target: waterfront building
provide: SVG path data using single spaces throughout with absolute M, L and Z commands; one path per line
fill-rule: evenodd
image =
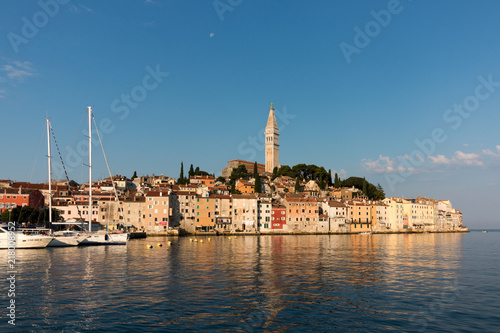
M 462 222 L 462 214 L 460 211 L 453 208 L 451 202 L 448 200 L 439 200 L 436 205 L 436 215 L 437 215 L 436 219 L 438 222 L 439 227 L 443 230 L 452 230 L 459 229 L 463 227 Z
M 257 231 L 258 213 L 258 200 L 256 196 L 252 195 L 232 195 L 233 207 L 234 212 L 232 224 L 233 232 L 238 230 L 248 232 L 253 232 Z
M 317 200 L 312 198 L 295 197 L 290 195 L 285 197 L 284 202 L 283 202 L 286 209 L 288 221 L 287 222 L 289 231 L 296 232 L 319 232 L 318 224 L 319 220 L 319 204 Z
M 215 197 L 203 197 L 198 195 L 196 199 L 196 214 L 195 231 L 200 232 L 211 232 L 215 230 L 215 221 L 216 217 L 215 212 Z
M 145 226 L 143 222 L 145 218 L 145 211 L 146 205 L 145 207 L 146 198 L 142 196 L 133 196 L 135 197 L 125 198 L 122 203 L 123 213 L 124 218 L 123 223 L 126 227 L 132 226 L 138 229 L 144 230 Z
M 186 232 L 190 233 L 194 233 L 196 230 L 195 222 L 196 224 L 196 209 L 197 195 L 195 191 L 186 191 L 180 190 L 175 192 L 178 203 L 178 210 L 174 211 L 175 224 L 178 224 L 180 229 Z
M 403 202 L 401 198 L 393 197 L 389 197 L 391 198 L 386 198 L 381 201 L 388 206 L 388 218 L 390 226 L 390 230 L 397 231 L 403 231 L 403 219 L 404 215 L 403 208 Z
M 389 207 L 381 202 L 375 202 L 371 204 L 371 208 L 370 206 L 371 213 L 372 229 L 375 231 L 385 231 L 390 230 L 391 226 L 391 222 L 389 218 L 390 214 L 389 211 Z
M 277 232 L 281 231 L 285 232 L 288 231 L 287 225 L 286 220 L 287 222 L 286 213 L 286 207 L 282 205 L 272 205 L 271 216 L 271 229 L 273 232 Z
M 346 224 L 347 212 L 347 206 L 341 202 L 334 200 L 322 201 L 321 205 L 323 212 L 328 216 L 329 220 L 329 228 L 330 232 L 350 232 L 350 226 Z
M 359 201 L 350 201 L 347 203 L 348 209 L 348 223 L 350 223 L 350 232 L 366 232 L 371 231 L 371 224 L 370 205 L 366 203 Z
M 143 227 L 148 232 L 164 232 L 173 227 L 173 203 L 177 200 L 176 195 L 169 190 L 165 191 L 161 190 L 157 190 L 153 191 L 149 191 L 146 195 L 145 205 L 146 205 L 144 222 Z
M 272 198 L 261 196 L 258 201 L 258 222 L 257 227 L 258 231 L 264 232 L 268 232 L 272 230 Z
M 228 232 L 232 230 L 233 212 L 233 204 L 232 199 L 230 195 L 214 195 L 213 197 L 215 200 L 215 227 L 216 231 L 221 232 Z

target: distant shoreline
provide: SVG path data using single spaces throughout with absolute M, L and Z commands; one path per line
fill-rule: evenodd
M 170 236 L 180 237 L 195 236 L 212 236 L 216 237 L 223 236 L 264 236 L 287 235 L 359 235 L 361 232 L 330 232 L 326 233 L 294 232 L 266 232 L 262 233 L 248 232 L 237 232 L 217 233 L 211 232 L 189 233 L 182 233 L 176 234 L 165 232 L 161 232 L 157 233 L 146 233 L 147 237 Z M 368 234 L 415 234 L 438 233 L 467 233 L 471 231 L 480 231 L 485 230 L 490 231 L 487 229 L 476 229 L 470 230 L 466 228 L 460 230 L 427 231 L 421 230 L 399 231 L 373 231 Z

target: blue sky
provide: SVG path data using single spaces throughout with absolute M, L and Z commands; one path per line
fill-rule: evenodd
M 260 140 L 271 102 L 275 105 L 280 131 L 280 164 L 294 165 L 298 163 L 318 164 L 339 172 L 341 177 L 364 176 L 373 183 L 380 183 L 388 195 L 415 197 L 419 195 L 449 200 L 463 212 L 465 224 L 471 227 L 498 227 L 500 148 L 500 72 L 499 1 L 442 1 L 255 1 L 243 0 L 197 1 L 90 1 L 44 0 L 40 1 L 4 1 L 0 15 L 0 110 L 2 117 L 3 151 L 0 178 L 38 182 L 46 181 L 45 116 L 49 116 L 72 179 L 86 181 L 87 170 L 82 164 L 85 139 L 86 107 L 91 105 L 100 128 L 112 172 L 131 176 L 135 169 L 140 174 L 164 174 L 178 178 L 180 161 L 218 175 L 229 159 L 265 160 Z M 102 156 L 94 149 L 94 174 L 96 178 L 107 176 Z

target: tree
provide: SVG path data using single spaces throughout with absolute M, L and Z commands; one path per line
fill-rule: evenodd
M 216 183 L 217 182 L 225 183 L 226 181 L 224 177 L 220 176 L 216 179 Z
M 364 191 L 364 187 L 366 186 L 366 193 L 367 197 L 371 200 L 381 200 L 385 198 L 385 194 L 381 188 L 379 189 L 374 185 L 370 183 L 363 178 L 357 177 L 350 177 L 342 182 L 341 180 L 341 185 L 347 187 L 351 187 L 353 186 L 358 189 Z
M 328 174 L 328 186 L 333 186 L 333 183 L 331 170 L 330 168 L 328 171 L 329 176 Z
M 195 172 L 193 168 L 193 164 L 191 164 L 190 167 L 188 175 L 190 179 L 195 175 Z
M 363 184 L 362 191 L 364 195 L 368 195 L 367 187 L 367 183 L 365 178 L 363 178 Z
M 255 162 L 254 167 L 254 173 L 253 171 L 255 183 L 254 188 L 254 192 L 257 193 L 262 193 L 261 182 L 260 176 L 258 172 L 257 163 L 258 162 Z
M 300 191 L 300 180 L 298 176 L 297 175 L 295 186 L 295 193 L 301 192 Z
M 385 193 L 381 185 L 379 184 L 377 184 L 376 190 L 374 198 L 376 200 L 381 200 L 385 199 Z
M 133 179 L 137 178 L 137 173 L 135 170 L 131 179 L 131 180 L 135 180 Z
M 179 185 L 183 185 L 187 184 L 187 179 L 184 177 L 183 162 L 181 162 L 181 167 L 180 174 L 179 178 L 177 182 Z
M 335 173 L 334 183 L 334 187 L 337 188 L 341 187 L 340 186 L 340 180 L 337 173 Z
M 200 168 L 198 167 L 197 166 L 194 172 L 195 175 L 200 175 Z
M 236 193 L 235 184 L 237 180 L 242 178 L 248 180 L 248 172 L 246 166 L 242 164 L 235 168 L 233 169 L 230 176 L 231 193 Z

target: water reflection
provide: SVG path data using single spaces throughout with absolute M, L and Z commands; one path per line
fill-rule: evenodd
M 24 327 L 30 330 L 64 330 L 68 331 L 120 329 L 126 331 L 137 329 L 156 330 L 216 330 L 245 331 L 325 330 L 335 327 L 342 329 L 353 327 L 366 329 L 375 323 L 382 329 L 386 329 L 395 323 L 408 324 L 408 316 L 417 309 L 415 304 L 425 304 L 441 293 L 446 282 L 456 281 L 462 258 L 462 234 L 395 235 L 250 236 L 234 238 L 218 237 L 202 242 L 190 242 L 188 238 L 172 239 L 172 246 L 168 246 L 166 237 L 132 241 L 126 246 L 113 246 L 32 250 L 18 250 L 19 272 L 19 316 Z M 6 253 L 0 253 L 2 264 L 7 262 Z M 146 249 L 146 243 L 154 244 L 153 249 Z M 163 247 L 156 247 L 157 242 L 163 243 Z

